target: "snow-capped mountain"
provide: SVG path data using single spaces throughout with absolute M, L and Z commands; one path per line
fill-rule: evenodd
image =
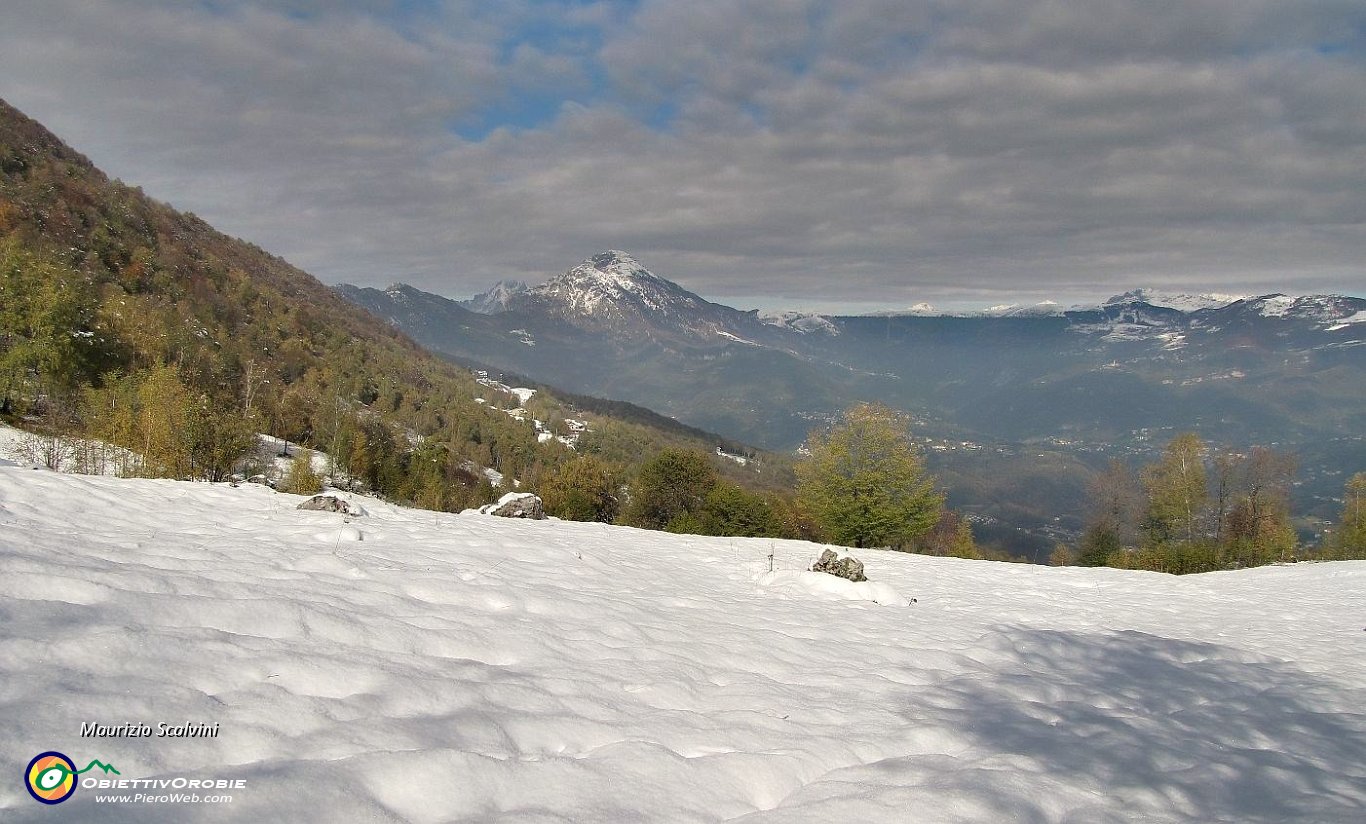
M 509 305 L 515 297 L 529 291 L 530 287 L 524 282 L 517 280 L 501 280 L 486 292 L 479 294 L 468 300 L 458 302 L 465 308 L 480 314 L 492 315 L 507 311 Z
M 827 316 L 815 313 L 808 313 L 795 311 L 761 312 L 758 317 L 761 322 L 771 326 L 795 331 L 805 334 L 816 334 L 839 335 L 839 327 Z
M 543 284 L 509 298 L 508 309 L 523 314 L 557 319 L 584 330 L 636 339 L 672 339 L 698 343 L 726 343 L 758 344 L 753 338 L 767 328 L 752 314 L 709 302 L 675 283 L 655 275 L 625 251 L 609 250 L 593 256 Z
M 1164 291 L 1148 288 L 1137 288 L 1109 298 L 1098 306 L 1086 304 L 1068 308 L 1052 299 L 1033 304 L 1014 303 L 997 305 L 977 313 L 971 313 L 966 316 L 995 317 L 1039 317 L 1060 316 L 1070 313 L 1103 310 L 1113 307 L 1127 307 L 1140 305 L 1191 313 L 1201 310 L 1220 309 L 1241 300 L 1246 300 L 1247 296 L 1224 294 L 1194 294 Z M 923 315 L 936 314 L 931 312 L 913 310 L 905 314 Z
M 1281 293 L 1246 299 L 1241 302 L 1241 309 L 1267 318 L 1306 321 L 1324 326 L 1335 326 L 1341 323 L 1356 323 L 1350 319 L 1366 307 L 1366 302 L 1361 299 L 1334 295 L 1290 296 Z
M 553 308 L 568 316 L 617 320 L 644 313 L 678 313 L 699 310 L 706 304 L 700 297 L 652 273 L 626 252 L 610 250 L 591 257 L 557 277 L 528 291 L 527 302 L 535 301 L 548 308 Z
M 1109 299 L 1103 306 L 1093 309 L 1075 308 L 1065 313 L 1073 332 L 1097 335 L 1109 342 L 1157 340 L 1168 350 L 1186 346 L 1189 341 L 1202 340 L 1209 346 L 1221 345 L 1221 336 L 1237 335 L 1243 345 L 1253 340 L 1279 339 L 1282 346 L 1296 346 L 1308 349 L 1329 346 L 1358 346 L 1357 337 L 1333 336 L 1352 326 L 1366 309 L 1366 300 L 1336 295 L 1293 296 L 1276 294 L 1227 300 L 1234 296 L 1157 293 L 1150 290 L 1135 290 Z
M 1168 291 L 1143 287 L 1112 296 L 1100 304 L 1083 304 L 1065 307 L 1057 301 L 1045 300 L 1034 304 L 1010 303 L 995 305 L 983 310 L 970 312 L 942 312 L 929 303 L 918 303 L 908 309 L 890 312 L 878 312 L 876 316 L 899 315 L 930 317 L 1044 317 L 1109 310 L 1114 307 L 1147 306 L 1190 314 L 1203 310 L 1219 310 L 1240 302 L 1256 302 L 1265 316 L 1283 316 L 1293 304 L 1299 304 L 1299 317 L 1309 317 L 1319 314 L 1326 320 L 1333 319 L 1335 303 L 1344 299 L 1337 296 L 1315 296 L 1295 297 L 1278 294 L 1259 297 L 1246 295 L 1215 293 L 1189 293 Z
M 1183 312 L 1193 312 L 1203 309 L 1219 309 L 1241 300 L 1245 300 L 1249 296 L 1213 293 L 1205 294 L 1192 294 L 1166 291 L 1148 288 L 1137 288 L 1112 297 L 1104 302 L 1104 306 L 1144 303 L 1152 306 L 1176 309 Z
M 1046 300 L 1033 305 L 1005 304 L 991 307 L 980 314 L 985 317 L 1043 317 L 1061 315 L 1064 310 L 1060 304 L 1051 300 Z
M 1204 319 L 1243 317 L 1261 317 L 1303 322 L 1324 328 L 1359 322 L 1352 319 L 1366 304 L 1362 299 L 1338 295 L 1312 295 L 1296 296 L 1277 293 L 1258 296 L 1245 296 L 1226 294 L 1187 294 L 1140 288 L 1110 298 L 1102 305 L 1101 310 L 1131 310 L 1144 307 L 1175 310 L 1187 315 L 1197 315 Z

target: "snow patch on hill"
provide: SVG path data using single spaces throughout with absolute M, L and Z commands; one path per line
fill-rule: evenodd
M 743 338 L 724 330 L 717 329 L 715 335 L 734 342 L 755 347 L 761 347 L 762 345 L 754 341 Z
M 1256 301 L 1260 314 L 1264 317 L 1285 317 L 1295 303 L 1296 299 L 1286 295 L 1275 295 L 1261 298 Z
M 531 417 L 531 413 L 523 405 L 534 396 L 537 390 L 524 387 L 512 387 L 490 377 L 487 371 L 478 370 L 474 373 L 479 384 L 514 396 L 518 401 L 518 407 L 500 410 L 519 421 L 531 420 L 537 434 L 538 442 L 543 443 L 553 440 L 557 440 L 571 449 L 575 448 L 581 435 L 590 431 L 586 421 L 566 418 L 563 422 L 564 428 L 568 430 L 568 434 L 555 434 L 548 423 Z M 495 485 L 502 485 L 503 475 L 486 468 L 485 473 L 494 473 L 497 477 L 489 476 Z M 488 399 L 476 398 L 476 403 L 489 404 Z M 520 484 L 514 480 L 514 485 Z
M 0 459 L 5 460 L 5 465 L 52 469 L 57 471 L 112 476 L 132 474 L 139 468 L 142 458 L 137 453 L 96 440 L 64 436 L 45 435 L 18 429 L 0 422 Z
M 1338 331 L 1358 323 L 1366 323 L 1366 310 L 1362 310 L 1351 316 L 1339 320 L 1335 323 L 1327 327 L 1327 331 Z

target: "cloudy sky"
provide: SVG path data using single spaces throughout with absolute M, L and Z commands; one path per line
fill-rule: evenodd
M 382 286 L 399 280 L 449 296 L 467 296 L 504 277 L 540 282 L 605 247 L 629 250 L 654 271 L 712 299 L 740 306 L 845 309 L 1102 298 L 1135 286 L 1240 292 L 1366 291 L 1366 5 L 1357 0 L 663 0 L 584 2 L 393 0 L 0 0 L 0 97 L 40 120 L 114 176 L 289 259 L 326 281 Z

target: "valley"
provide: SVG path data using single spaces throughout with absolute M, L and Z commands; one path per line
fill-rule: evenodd
M 402 285 L 379 289 L 338 286 L 338 292 L 446 357 L 531 377 L 575 392 L 630 401 L 701 428 L 770 450 L 791 451 L 855 400 L 878 400 L 909 411 L 952 505 L 975 517 L 978 531 L 1030 558 L 1060 540 L 1074 539 L 1086 515 L 1086 483 L 1111 457 L 1142 464 L 1179 432 L 1192 431 L 1231 450 L 1266 445 L 1298 455 L 1302 471 L 1295 493 L 1302 537 L 1313 540 L 1315 520 L 1333 516 L 1344 477 L 1366 463 L 1366 300 L 1341 296 L 1196 296 L 1133 290 L 1094 307 L 1003 307 L 976 315 L 915 314 L 849 317 L 783 313 L 765 317 L 710 302 L 655 274 L 623 251 L 598 254 L 538 287 L 503 284 L 465 304 Z

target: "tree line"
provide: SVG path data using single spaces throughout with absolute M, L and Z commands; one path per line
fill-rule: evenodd
M 912 439 L 907 416 L 880 404 L 859 404 L 847 410 L 831 429 L 811 433 L 804 457 L 796 461 L 793 485 L 759 492 L 724 478 L 711 455 L 680 447 L 659 451 L 632 473 L 589 453 L 581 455 L 549 472 L 537 485 L 548 513 L 567 519 L 600 521 L 679 533 L 803 539 L 864 548 L 881 548 L 957 557 L 1010 559 L 1007 554 L 977 546 L 968 519 L 944 506 L 944 494 L 926 467 L 923 455 Z
M 669 450 L 648 461 L 628 486 L 589 456 L 567 465 L 543 487 L 548 509 L 564 518 L 610 521 L 677 532 L 803 538 L 861 548 L 874 547 L 969 558 L 1016 559 L 977 545 L 967 518 L 945 506 L 945 498 L 909 433 L 907 417 L 878 403 L 852 406 L 830 430 L 812 432 L 796 468 L 796 495 L 763 497 L 720 481 L 705 454 Z M 1215 450 L 1194 433 L 1174 437 L 1157 460 L 1136 471 L 1116 459 L 1090 483 L 1092 512 L 1086 530 L 1075 546 L 1059 545 L 1050 561 L 1056 565 L 1108 566 L 1182 574 L 1242 568 L 1295 559 L 1366 559 L 1366 473 L 1359 473 L 1346 482 L 1341 523 L 1312 551 L 1300 545 L 1292 520 L 1291 493 L 1297 468 L 1293 456 L 1260 445 L 1243 451 Z
M 1291 494 L 1297 467 L 1293 456 L 1261 445 L 1242 451 L 1216 450 L 1194 433 L 1183 433 L 1170 440 L 1159 459 L 1135 471 L 1123 461 L 1115 460 L 1090 483 L 1091 513 L 1086 530 L 1075 547 L 1059 546 L 1051 560 L 1056 564 L 1074 563 L 1084 566 L 1107 566 L 1177 573 L 1190 573 L 1242 568 L 1311 557 L 1328 558 L 1364 557 L 1366 542 L 1362 538 L 1362 494 L 1366 489 L 1366 473 L 1359 473 L 1347 483 L 1347 499 L 1339 531 L 1313 554 L 1301 547 L 1292 521 Z

